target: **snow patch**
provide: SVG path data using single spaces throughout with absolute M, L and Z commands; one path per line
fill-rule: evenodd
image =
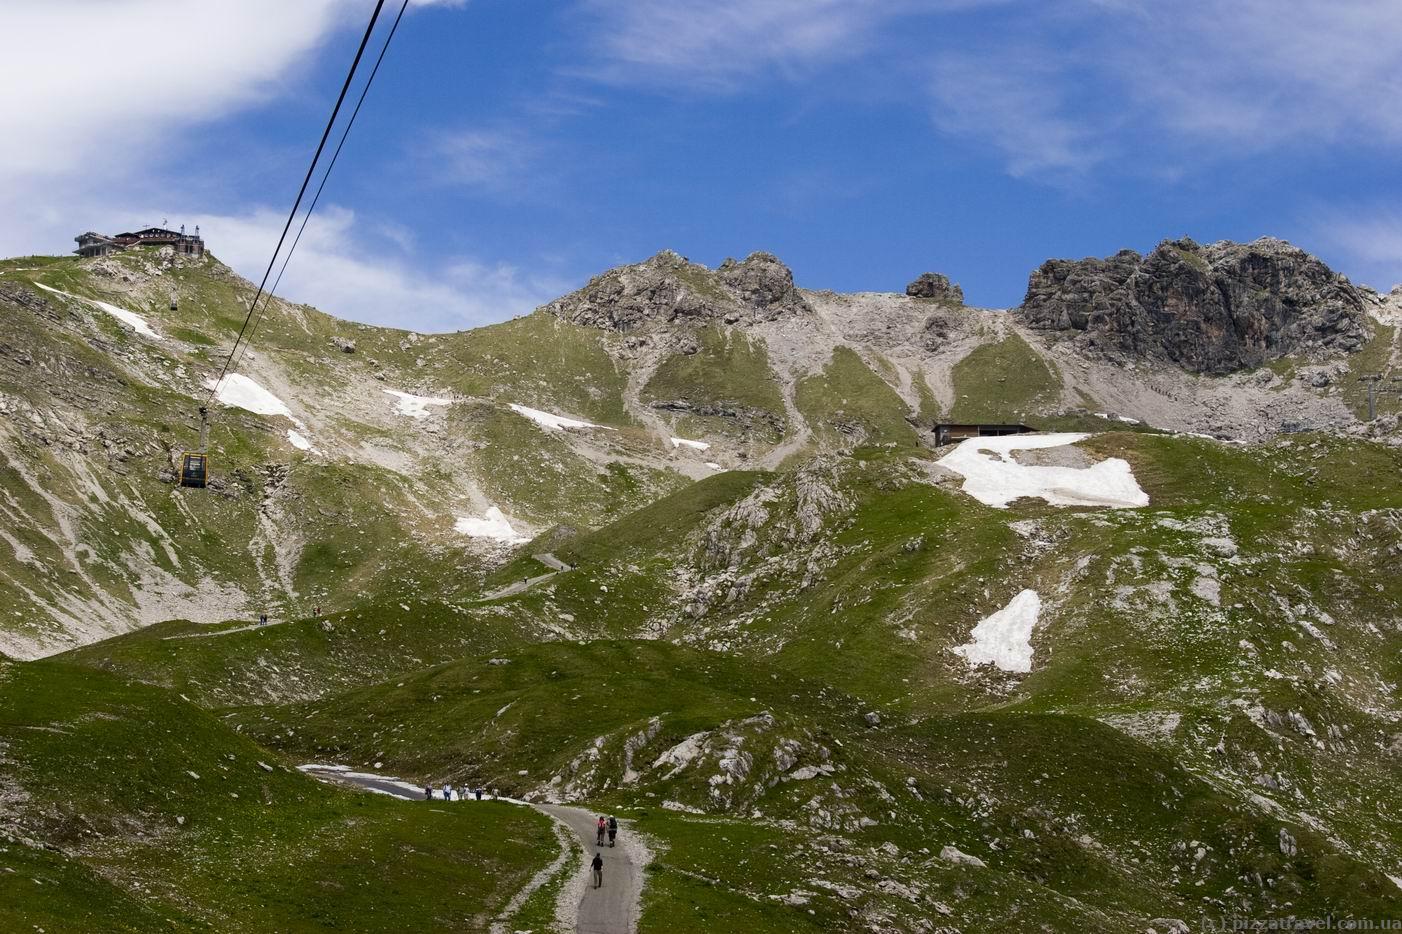
M 383 388 L 384 393 L 397 398 L 395 409 L 399 414 L 416 419 L 426 419 L 430 414 L 428 406 L 447 406 L 452 404 L 453 400 L 449 398 L 421 396 L 405 392 Z
M 489 539 L 514 545 L 521 544 L 531 540 L 516 531 L 498 507 L 493 506 L 488 508 L 482 517 L 467 516 L 458 518 L 455 524 L 455 531 L 470 537 Z
M 531 420 L 547 430 L 559 430 L 575 428 L 595 428 L 613 431 L 617 429 L 598 425 L 585 421 L 561 416 L 512 403 L 508 406 L 517 413 Z
M 310 451 L 313 449 L 310 441 L 301 433 L 293 429 L 287 429 L 287 440 L 296 448 L 303 451 Z
M 700 451 L 707 451 L 711 446 L 709 443 L 675 437 L 671 437 L 670 440 L 674 450 L 684 446 Z
M 724 469 L 721 464 L 713 462 L 707 462 L 703 465 L 713 470 L 722 471 Z
M 304 424 L 293 415 L 291 411 L 282 400 L 249 377 L 237 373 L 226 376 L 217 383 L 207 382 L 205 388 L 213 388 L 216 400 L 225 405 L 243 409 L 255 414 L 286 417 L 299 428 L 305 428 Z
M 976 438 L 964 441 L 952 452 L 939 460 L 937 464 L 965 477 L 963 491 L 987 505 L 1003 509 L 1016 499 L 1027 497 L 1041 498 L 1055 506 L 1100 506 L 1114 508 L 1131 508 L 1149 505 L 1149 498 L 1139 486 L 1127 461 L 1113 457 L 1087 468 L 1029 465 L 1020 464 L 1012 456 L 1012 451 L 1061 447 L 1083 441 L 1090 435 L 1078 433 L 1055 433 Z
M 85 298 L 62 291 L 40 283 L 34 283 L 40 288 L 50 292 L 93 305 L 120 321 L 139 334 L 155 340 L 165 340 L 162 336 L 151 328 L 144 317 L 138 314 L 103 301 Z
M 1026 589 L 1015 596 L 1007 606 L 979 622 L 971 632 L 971 642 L 951 650 L 965 658 L 972 667 L 991 663 L 1003 671 L 1023 673 L 1030 672 L 1033 653 L 1030 637 L 1037 622 L 1041 606 L 1039 595 L 1034 590 Z

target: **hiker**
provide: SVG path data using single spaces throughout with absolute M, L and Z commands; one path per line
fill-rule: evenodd
M 602 880 L 602 873 L 603 861 L 601 853 L 597 852 L 591 863 L 593 876 L 594 888 L 601 888 Z
M 477 787 L 474 791 L 475 795 L 475 799 L 480 802 L 483 796 L 483 790 L 481 787 Z
M 433 794 L 433 790 L 431 785 L 426 785 L 424 788 L 425 800 L 432 800 Z
M 451 784 L 445 783 L 442 793 L 442 797 L 445 802 L 451 800 Z
M 608 839 L 610 847 L 614 847 L 618 829 L 618 823 L 615 816 L 609 816 L 608 821 Z
M 259 620 L 259 627 L 268 625 L 268 617 L 266 613 L 261 613 Z
M 603 845 L 607 826 L 605 817 L 600 815 L 597 820 L 597 834 L 596 841 L 597 845 Z

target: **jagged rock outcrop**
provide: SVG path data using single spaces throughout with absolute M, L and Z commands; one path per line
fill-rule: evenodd
M 940 273 L 926 272 L 906 286 L 906 296 L 921 298 L 925 298 L 964 304 L 964 293 L 959 285 L 951 282 L 948 277 Z
M 1256 366 L 1290 353 L 1312 357 L 1360 350 L 1371 334 L 1362 292 L 1317 258 L 1283 241 L 1265 237 L 1248 244 L 1221 242 L 1203 246 L 1189 239 L 1165 241 L 1145 257 L 1126 249 L 1106 259 L 1050 260 L 1032 273 L 1019 316 L 1029 327 L 1075 340 L 1082 351 L 1168 361 L 1194 373 L 1223 374 Z
M 691 262 L 672 251 L 664 251 L 642 263 L 616 268 L 592 279 L 585 287 L 543 306 L 546 311 L 572 323 L 624 332 L 637 330 L 656 324 L 690 321 L 717 321 L 742 325 L 812 311 L 794 285 L 791 271 L 771 253 L 754 253 L 742 261 L 727 259 L 716 271 Z

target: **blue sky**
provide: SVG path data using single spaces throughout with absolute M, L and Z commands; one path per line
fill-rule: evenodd
M 1028 272 L 1047 257 L 1101 255 L 1186 234 L 1205 241 L 1279 235 L 1317 253 L 1352 278 L 1386 289 L 1402 278 L 1402 7 L 1392 0 L 1185 0 L 1172 4 L 1131 0 L 618 0 L 442 0 L 412 5 L 282 292 L 355 320 L 434 330 L 473 326 L 523 313 L 607 268 L 671 248 L 708 265 L 761 248 L 778 254 L 807 288 L 897 290 L 926 269 L 949 273 L 975 304 L 1004 308 L 1021 300 Z M 7 7 L 0 37 L 1 105 L 14 132 L 0 146 L 0 253 L 65 252 L 80 229 L 114 230 L 162 220 L 202 224 L 212 250 L 250 278 L 260 274 L 370 7 L 370 0 L 244 0 L 187 6 L 174 18 L 165 0 L 19 0 Z

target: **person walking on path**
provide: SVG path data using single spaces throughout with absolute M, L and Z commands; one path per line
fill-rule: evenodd
M 615 816 L 609 816 L 607 829 L 609 845 L 611 848 L 615 846 L 615 841 L 618 831 L 618 823 Z
M 259 623 L 259 627 L 268 625 L 268 616 L 266 612 L 260 614 Z
M 602 884 L 602 876 L 603 860 L 601 854 L 597 852 L 591 863 L 594 887 L 596 889 L 600 888 Z
M 425 800 L 432 800 L 433 790 L 431 785 L 425 785 L 424 790 Z
M 607 827 L 605 816 L 600 815 L 597 820 L 597 832 L 596 841 L 597 845 L 603 845 Z

